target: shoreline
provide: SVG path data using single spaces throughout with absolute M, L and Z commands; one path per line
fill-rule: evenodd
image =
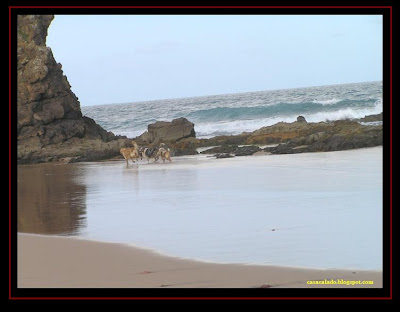
M 108 163 L 119 162 L 124 163 L 126 161 L 121 154 L 110 158 L 81 161 L 71 161 L 71 157 L 67 157 L 45 162 L 18 163 L 17 166 L 54 165 L 61 164 L 77 164 L 75 163 L 87 164 Z M 294 153 L 272 153 L 265 150 L 268 148 L 275 148 L 280 144 L 250 144 L 248 145 L 242 145 L 238 147 L 256 146 L 260 148 L 260 151 L 254 152 L 256 153 L 240 156 L 235 156 L 233 153 L 231 159 L 245 159 L 245 157 L 274 156 L 291 155 Z M 170 157 L 173 159 L 202 159 L 200 158 L 209 159 L 214 159 L 218 158 L 217 155 L 230 154 L 228 153 L 204 153 L 213 148 L 223 146 L 219 145 L 217 146 L 204 146 L 196 148 L 199 152 L 196 154 L 186 154 Z M 309 155 L 316 154 L 326 154 L 340 152 L 347 152 L 363 150 L 367 150 L 373 148 L 383 148 L 383 145 L 378 145 L 374 146 L 367 146 L 349 149 L 340 150 L 318 151 L 306 151 L 297 154 Z M 168 162 L 163 163 L 160 159 L 156 162 L 153 160 L 149 163 L 143 159 L 139 161 L 135 161 L 135 164 L 168 164 Z M 129 166 L 131 166 L 133 162 L 129 162 Z
M 207 264 L 224 265 L 245 266 L 264 267 L 285 268 L 298 270 L 327 271 L 361 272 L 382 273 L 382 270 L 376 269 L 347 268 L 320 268 L 316 267 L 276 264 L 257 263 L 235 262 L 226 262 L 222 261 L 206 260 L 199 258 L 190 258 L 177 256 L 170 254 L 148 247 L 137 245 L 133 243 L 115 242 L 92 238 L 69 235 L 42 234 L 25 232 L 17 232 L 17 236 L 29 236 L 41 238 L 68 239 L 97 244 L 104 244 L 119 245 L 127 248 L 131 248 L 158 256 L 183 261 L 190 261 Z
M 382 287 L 382 271 L 365 270 L 315 269 L 283 266 L 242 264 L 217 263 L 185 259 L 167 256 L 152 250 L 126 244 L 105 242 L 79 238 L 18 233 L 17 266 L 17 288 L 37 288 L 50 287 L 63 288 L 67 287 L 112 288 L 156 288 L 160 287 L 177 288 L 285 288 L 306 288 L 310 287 L 321 288 L 352 288 L 356 287 L 377 288 Z M 373 285 L 355 285 L 335 284 L 323 285 L 307 284 L 307 281 L 321 281 L 319 280 L 338 281 L 373 281 Z
M 383 113 L 381 113 L 356 119 L 330 120 L 322 122 L 307 122 L 303 116 L 298 116 L 296 121 L 288 122 L 281 121 L 269 126 L 264 126 L 252 132 L 244 132 L 240 134 L 218 135 L 207 138 L 196 137 L 194 124 L 185 118 L 179 118 L 169 122 L 157 122 L 148 126 L 154 128 L 157 123 L 161 123 L 162 127 L 153 131 L 151 137 L 148 130 L 136 137 L 132 138 L 111 133 L 114 137 L 103 142 L 97 138 L 67 140 L 41 149 L 37 156 L 35 151 L 25 157 L 18 156 L 18 164 L 29 164 L 58 161 L 67 162 L 81 162 L 100 161 L 116 159 L 123 159 L 119 149 L 131 146 L 133 140 L 141 147 L 158 147 L 159 142 L 165 142 L 171 149 L 171 157 L 212 153 L 219 158 L 253 155 L 258 152 L 274 154 L 288 154 L 314 152 L 341 151 L 367 147 L 382 146 L 383 135 L 382 131 Z M 177 132 L 178 128 L 179 136 L 169 136 L 171 131 Z M 18 148 L 23 149 L 18 141 Z M 81 153 L 87 149 L 87 153 Z M 182 135 L 185 131 L 186 135 Z M 45 155 L 41 155 L 43 151 Z

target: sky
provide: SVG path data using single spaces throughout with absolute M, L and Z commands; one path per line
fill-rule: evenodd
M 382 80 L 382 16 L 378 15 L 56 15 L 48 31 L 47 44 L 52 50 L 56 61 L 60 63 L 73 91 L 79 99 L 81 106 L 120 103 L 269 90 Z

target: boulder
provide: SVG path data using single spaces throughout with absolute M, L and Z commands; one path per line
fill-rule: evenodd
M 185 118 L 180 118 L 172 120 L 171 122 L 162 121 L 158 121 L 152 124 L 148 124 L 148 131 L 143 134 L 137 138 L 139 141 L 143 141 L 152 144 L 156 144 L 160 142 L 176 142 L 183 139 L 192 137 L 195 138 L 196 134 L 195 135 L 194 124 Z
M 169 145 L 167 146 L 171 148 L 171 156 L 193 155 L 194 155 L 198 154 L 197 149 L 197 148 L 199 144 L 199 140 L 193 137 L 188 137 L 190 138 L 185 138 L 178 141 L 179 142 L 171 143 L 167 144 Z
M 297 118 L 297 122 L 300 122 L 307 123 L 307 122 L 304 116 L 298 116 Z

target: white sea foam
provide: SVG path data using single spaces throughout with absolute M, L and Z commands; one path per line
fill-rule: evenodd
M 209 123 L 200 123 L 195 125 L 195 129 L 198 137 L 207 138 L 217 135 L 222 135 L 239 134 L 243 132 L 252 132 L 262 127 L 274 125 L 279 122 L 288 122 L 288 123 L 296 121 L 298 115 L 291 115 L 289 116 L 276 116 L 269 118 L 262 118 L 254 120 L 239 120 L 223 122 Z M 335 120 L 352 119 L 361 118 L 367 115 L 378 114 L 382 112 L 382 100 L 377 100 L 372 108 L 358 109 L 347 108 L 335 111 L 319 112 L 311 114 L 302 114 L 308 122 L 319 122 Z
M 319 112 L 314 114 L 308 115 L 310 116 L 305 115 L 306 121 L 314 122 L 318 122 L 322 121 L 333 120 L 352 119 L 365 117 L 367 115 L 378 114 L 382 112 L 382 104 L 377 103 L 374 107 L 363 109 L 354 109 L 348 108 L 330 112 Z
M 343 100 L 334 98 L 333 99 L 321 100 L 317 100 L 315 99 L 311 102 L 313 103 L 325 105 L 330 105 L 338 103 Z
M 296 113 L 295 115 L 277 116 L 266 118 L 243 120 L 238 120 L 228 121 L 195 123 L 195 130 L 198 138 L 209 138 L 218 135 L 235 135 L 244 132 L 252 132 L 262 127 L 274 125 L 279 122 L 286 122 L 288 123 L 296 121 L 298 116 Z M 337 120 L 362 118 L 367 115 L 378 114 L 382 112 L 382 100 L 378 99 L 373 107 L 361 109 L 346 108 L 333 111 L 325 111 L 309 114 L 302 114 L 308 122 L 319 122 Z M 123 129 L 110 129 L 116 134 L 121 135 L 125 135 L 129 138 L 133 138 L 138 136 L 145 132 L 147 128 L 135 129 Z

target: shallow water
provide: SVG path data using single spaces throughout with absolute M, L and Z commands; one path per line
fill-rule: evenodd
M 287 155 L 269 155 L 218 159 L 201 156 L 175 157 L 172 163 L 149 164 L 145 161 L 127 166 L 124 161 L 68 164 L 43 164 L 18 167 L 18 231 L 39 234 L 68 235 L 97 240 L 125 243 L 152 249 L 173 256 L 217 262 L 251 263 L 323 268 L 350 268 L 382 270 L 382 147 L 376 147 L 349 151 Z

